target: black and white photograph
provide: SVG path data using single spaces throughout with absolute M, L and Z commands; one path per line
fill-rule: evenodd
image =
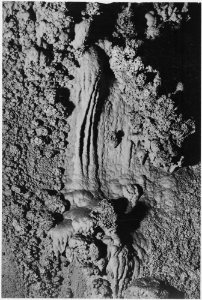
M 55 1 L 1 1 L 2 87 L 1 91 L 2 143 L 1 279 L 1 298 L 26 298 L 141 299 L 200 299 L 200 246 L 201 156 L 201 2 L 129 2 L 103 1 L 99 2 Z

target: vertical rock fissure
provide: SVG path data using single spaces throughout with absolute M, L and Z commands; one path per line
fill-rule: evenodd
M 83 172 L 88 178 L 90 174 L 89 171 L 89 166 L 93 164 L 91 152 L 92 150 L 91 150 L 93 146 L 93 141 L 94 123 L 94 112 L 95 112 L 99 96 L 99 94 L 97 88 L 99 80 L 99 78 L 97 78 L 94 85 L 93 91 L 91 95 L 91 99 L 90 102 L 91 102 L 90 106 L 92 106 L 92 110 L 91 108 L 88 114 L 89 116 L 89 122 L 87 122 L 86 131 L 85 129 L 86 134 L 83 136 L 86 136 L 87 144 L 85 145 L 84 143 L 83 160 Z M 89 123 L 89 127 L 88 125 Z
M 91 95 L 88 107 L 87 108 L 86 113 L 84 117 L 84 120 L 81 126 L 80 135 L 79 151 L 79 155 L 81 166 L 81 170 L 83 175 L 84 175 L 83 170 L 83 152 L 85 136 L 87 134 L 86 125 L 87 119 L 89 112 L 91 104 L 92 98 L 92 93 Z

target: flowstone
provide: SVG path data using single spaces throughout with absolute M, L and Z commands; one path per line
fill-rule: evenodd
M 104 110 L 107 94 L 107 87 L 106 74 L 110 72 L 106 67 L 106 56 L 102 55 L 103 50 L 98 46 L 90 46 L 88 42 L 91 29 L 90 20 L 85 19 L 75 26 L 75 38 L 72 44 L 76 51 L 80 51 L 78 60 L 80 65 L 78 73 L 76 96 L 76 108 L 74 117 L 75 123 L 75 142 L 73 160 L 72 184 L 66 184 L 66 199 L 71 203 L 69 211 L 63 214 L 64 220 L 49 232 L 53 240 L 55 254 L 64 253 L 69 261 L 82 266 L 88 281 L 88 297 L 109 297 L 118 298 L 123 297 L 123 292 L 133 280 L 141 277 L 141 261 L 147 252 L 147 248 L 144 242 L 144 237 L 123 239 L 119 232 L 126 221 L 137 207 L 137 202 L 144 190 L 143 186 L 139 186 L 134 178 L 127 178 L 121 185 L 118 177 L 119 190 L 116 196 L 121 199 L 117 202 L 111 202 L 113 197 L 111 193 L 107 194 L 103 182 L 103 178 L 100 174 L 106 172 L 105 167 L 99 165 L 99 159 L 105 150 L 100 150 L 99 146 L 107 142 L 102 140 L 99 130 L 101 115 L 105 115 Z M 149 148 L 152 154 L 148 153 L 152 163 L 157 159 L 160 148 L 157 141 L 149 141 L 145 134 L 141 137 L 140 131 L 135 128 L 135 135 L 130 138 L 139 151 L 137 156 L 144 165 Z M 159 290 L 154 279 L 154 288 L 145 292 L 139 292 L 135 286 L 130 288 L 126 293 L 138 297 L 146 295 L 153 297 L 167 298 L 168 293 Z M 115 130 L 111 136 L 111 140 L 114 144 L 114 148 L 121 147 L 122 140 Z M 166 164 L 161 166 L 170 165 L 171 172 L 181 163 L 174 165 L 168 157 Z M 112 166 L 120 176 L 121 160 Z M 156 88 L 155 81 L 159 75 L 150 68 L 145 72 L 155 73 L 153 88 Z M 134 73 L 144 67 L 140 58 Z M 168 99 L 170 110 L 172 115 L 173 105 L 172 101 Z M 127 135 L 122 123 L 122 127 L 120 132 L 124 132 L 121 136 Z M 143 74 L 142 81 L 146 81 L 146 73 L 139 73 Z M 111 61 L 111 68 L 115 68 L 116 63 Z M 71 192 L 73 196 L 73 201 L 68 198 Z M 126 202 L 125 210 L 119 211 Z M 140 148 L 140 139 L 145 147 Z M 114 184 L 107 180 L 110 188 Z M 147 20 L 151 17 L 151 13 L 146 15 Z M 117 156 L 116 152 L 112 150 L 113 155 Z M 190 122 L 190 128 L 195 126 Z M 152 26 L 151 21 L 146 24 Z M 170 167 L 165 167 L 168 172 Z M 143 101 L 147 101 L 147 95 Z M 111 56 L 113 61 L 113 50 Z M 112 175 L 110 180 L 114 181 Z M 125 167 L 125 172 L 129 171 Z M 163 157 L 162 161 L 167 159 Z M 107 195 L 106 199 L 102 198 Z
M 86 269 L 85 274 L 89 277 L 88 281 L 89 289 L 91 296 L 95 295 L 96 279 L 104 286 L 104 282 L 108 282 L 108 292 L 101 293 L 97 291 L 97 295 L 117 297 L 121 297 L 123 291 L 129 282 L 134 279 L 134 276 L 139 276 L 139 259 L 136 255 L 131 243 L 127 245 L 122 242 L 118 234 L 118 216 L 114 208 L 109 199 L 104 199 L 101 197 L 102 189 L 98 173 L 98 149 L 97 140 L 99 120 L 105 100 L 107 83 L 105 79 L 105 70 L 103 62 L 104 56 L 100 57 L 100 54 L 103 50 L 98 47 L 86 47 L 85 44 L 88 39 L 88 34 L 89 30 L 85 29 L 87 23 L 85 20 L 75 26 L 75 40 L 71 43 L 76 50 L 82 49 L 79 60 L 80 64 L 79 80 L 80 84 L 80 91 L 78 88 L 78 94 L 75 130 L 75 152 L 73 160 L 73 166 L 72 183 L 74 191 L 68 193 L 69 184 L 66 189 L 66 199 L 71 202 L 70 210 L 63 214 L 64 220 L 54 228 L 50 230 L 49 234 L 53 241 L 53 247 L 56 256 L 65 252 L 66 257 L 70 262 L 74 261 L 80 264 Z M 122 188 L 124 197 L 128 198 L 128 211 L 134 208 L 139 197 L 138 187 L 125 184 Z M 69 199 L 70 194 L 73 194 L 73 200 Z M 91 195 L 94 191 L 94 197 Z

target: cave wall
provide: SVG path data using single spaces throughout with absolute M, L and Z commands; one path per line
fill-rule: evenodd
M 16 2 L 3 2 L 3 216 L 4 254 L 8 270 L 2 276 L 2 296 L 7 297 L 19 295 L 28 297 L 101 298 L 112 297 L 199 298 L 200 254 L 200 31 L 200 4 L 114 3 L 108 4 L 92 3 Z M 22 281 L 22 289 L 14 288 L 21 283 L 13 277 L 16 272 Z M 10 277 L 13 291 L 8 291 Z

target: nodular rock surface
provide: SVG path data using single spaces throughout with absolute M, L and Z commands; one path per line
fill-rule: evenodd
M 200 298 L 200 126 L 200 3 L 115 3 L 104 4 L 89 2 L 38 2 L 3 2 L 3 226 L 2 297 L 63 298 Z

